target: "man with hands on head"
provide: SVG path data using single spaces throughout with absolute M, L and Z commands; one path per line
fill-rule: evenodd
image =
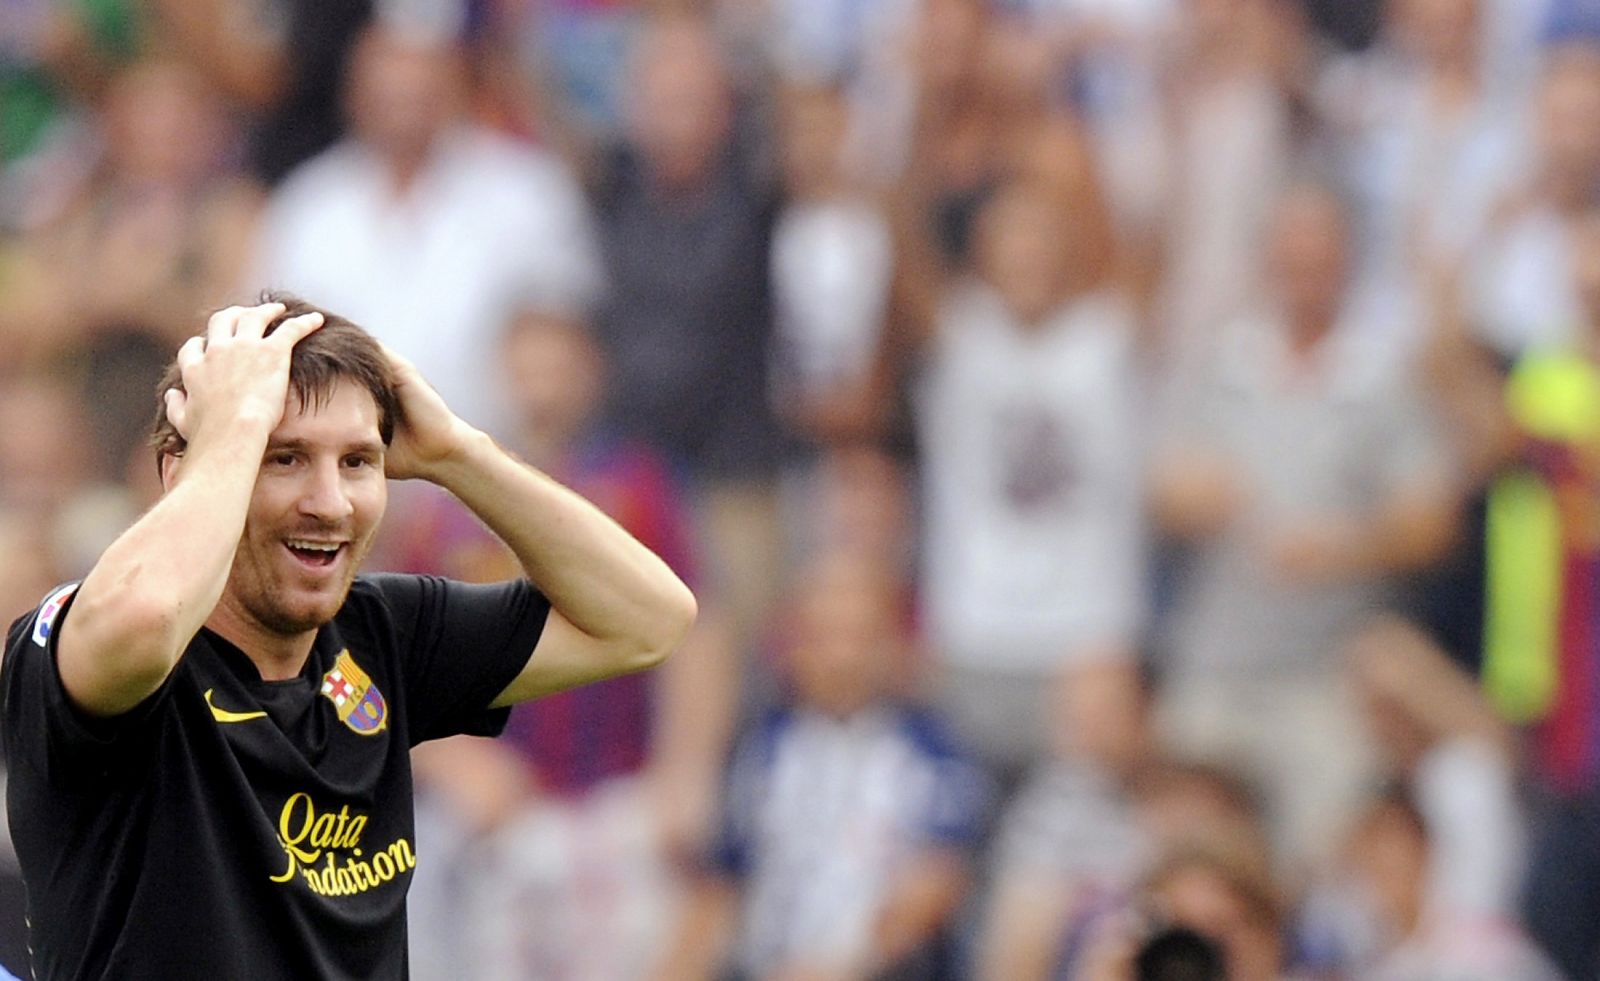
M 35 977 L 405 978 L 405 893 L 416 861 L 408 750 L 420 741 L 461 733 L 496 734 L 511 703 L 656 664 L 680 641 L 696 616 L 693 595 L 661 561 L 586 501 L 510 456 L 450 410 L 416 370 L 354 324 L 291 298 L 217 312 L 168 369 L 155 433 L 164 497 L 112 544 L 81 583 L 60 587 L 10 629 L 0 678 L 0 739 L 12 769 L 7 804 L 26 883 Z M 387 477 L 425 479 L 451 491 L 514 550 L 526 578 L 482 587 L 415 575 L 356 576 L 384 510 Z

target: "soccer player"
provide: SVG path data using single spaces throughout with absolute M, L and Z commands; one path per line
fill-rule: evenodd
M 513 702 L 656 664 L 680 641 L 695 617 L 695 599 L 666 565 L 581 498 L 517 461 L 452 412 L 415 369 L 348 321 L 291 298 L 222 311 L 181 348 L 166 380 L 155 433 L 164 497 L 109 547 L 82 582 L 61 586 L 10 629 L 0 680 L 0 740 L 9 763 L 8 811 L 26 886 L 36 978 L 403 978 L 407 973 L 405 894 L 416 862 L 409 749 L 420 741 L 461 733 L 495 734 Z M 526 578 L 484 587 L 399 575 L 356 576 L 382 515 L 388 478 L 427 479 L 456 495 L 514 550 Z

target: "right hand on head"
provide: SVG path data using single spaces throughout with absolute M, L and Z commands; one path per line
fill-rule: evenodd
M 270 433 L 281 421 L 288 397 L 290 360 L 294 345 L 323 324 L 321 313 L 310 313 L 285 320 L 269 337 L 265 332 L 270 324 L 286 310 L 282 303 L 269 303 L 251 307 L 228 307 L 210 316 L 205 334 L 188 339 L 176 355 L 183 387 L 166 390 L 164 397 L 166 416 L 186 442 L 207 425 L 226 420 L 255 421 Z

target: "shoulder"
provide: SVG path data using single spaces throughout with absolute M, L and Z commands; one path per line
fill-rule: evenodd
M 370 169 L 370 158 L 353 142 L 348 140 L 337 143 L 299 165 L 288 174 L 271 196 L 271 205 L 274 211 L 288 210 L 313 204 L 322 198 L 344 192 L 351 186 L 350 181 L 363 178 Z
M 69 604 L 80 584 L 77 579 L 59 585 L 50 591 L 33 609 L 14 620 L 7 632 L 7 650 L 17 643 L 26 640 L 41 648 L 47 646 L 61 616 Z
M 454 158 L 481 174 L 503 178 L 509 183 L 526 184 L 530 193 L 574 190 L 576 185 L 573 172 L 559 156 L 535 144 L 480 126 L 470 126 L 452 136 L 451 151 Z
M 898 728 L 902 735 L 921 755 L 937 759 L 960 759 L 963 754 L 951 728 L 941 716 L 928 707 L 912 703 L 902 703 L 894 707 L 893 711 Z

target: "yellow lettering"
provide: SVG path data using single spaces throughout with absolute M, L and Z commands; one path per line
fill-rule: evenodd
M 349 805 L 342 805 L 338 812 L 319 813 L 312 797 L 304 792 L 292 795 L 285 803 L 279 817 L 278 836 L 286 857 L 286 868 L 269 879 L 274 883 L 289 883 L 298 874 L 310 891 L 319 896 L 344 896 L 362 893 L 391 881 L 417 864 L 411 843 L 405 838 L 398 838 L 373 854 L 370 860 L 362 860 L 363 851 L 359 846 L 369 819 L 367 815 L 351 812 Z M 319 868 L 314 866 L 325 857 L 325 864 Z
M 293 795 L 286 801 L 280 816 L 280 836 L 287 844 L 298 844 L 304 840 L 311 829 L 314 818 L 314 806 L 309 795 L 302 792 Z M 297 803 L 302 800 L 305 802 L 305 815 L 299 831 L 294 833 L 290 829 Z
M 385 849 L 391 854 L 397 871 L 408 870 L 415 867 L 416 861 L 409 843 L 405 838 L 399 838 Z
M 325 813 L 316 818 L 311 831 L 311 842 L 321 848 L 338 847 L 333 837 L 334 816 Z

